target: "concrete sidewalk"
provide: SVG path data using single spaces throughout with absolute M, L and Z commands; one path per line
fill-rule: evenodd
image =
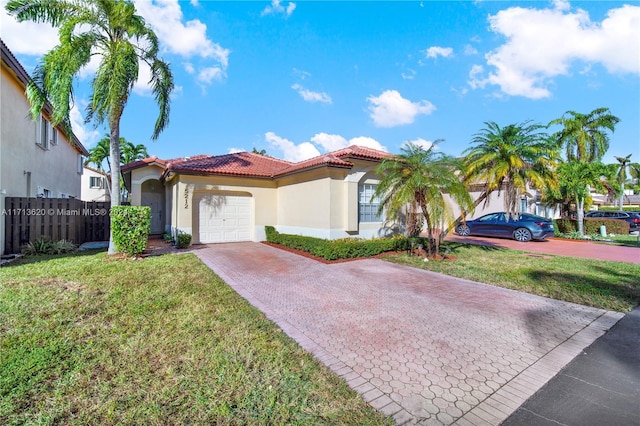
M 573 425 L 577 426 L 624 425 L 640 425 L 640 305 L 621 320 L 607 333 L 586 349 L 565 367 L 550 381 L 503 423 L 504 426 L 520 426 Z
M 370 404 L 395 420 L 397 424 L 420 424 L 497 425 L 503 421 L 586 347 L 622 318 L 621 314 L 558 301 L 373 259 L 362 260 L 328 265 L 258 243 L 235 243 L 200 246 L 193 250 L 213 271 L 303 347 L 340 376 Z

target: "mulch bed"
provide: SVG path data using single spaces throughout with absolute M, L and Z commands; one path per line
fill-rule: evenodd
M 393 255 L 402 254 L 408 254 L 408 251 L 393 251 L 381 253 L 375 256 L 352 258 L 331 260 L 327 260 L 304 251 L 295 249 L 278 244 L 263 241 L 262 244 L 263 244 L 299 255 L 325 264 L 329 264 L 349 262 L 359 260 L 374 258 L 382 258 Z M 456 258 L 447 254 L 443 259 L 440 254 L 436 257 L 432 256 L 428 258 L 431 260 L 453 260 Z

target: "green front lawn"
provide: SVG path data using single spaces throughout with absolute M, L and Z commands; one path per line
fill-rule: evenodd
M 318 362 L 224 283 L 193 255 L 168 255 L 136 261 L 108 259 L 103 252 L 58 257 L 44 256 L 20 260 L 0 269 L 0 424 L 241 424 L 392 424 L 366 403 L 339 378 Z
M 450 275 L 561 300 L 616 311 L 627 312 L 640 303 L 640 265 L 628 263 L 564 257 L 490 247 L 467 245 L 455 243 L 446 243 L 442 246 L 451 248 L 450 256 L 456 260 L 424 262 L 422 258 L 402 254 L 386 256 L 385 260 L 417 267 Z

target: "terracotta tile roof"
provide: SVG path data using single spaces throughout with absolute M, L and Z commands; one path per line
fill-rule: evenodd
M 353 145 L 348 147 L 306 160 L 293 164 L 288 168 L 280 172 L 279 175 L 283 175 L 289 173 L 312 168 L 327 166 L 347 168 L 351 168 L 354 164 L 346 160 L 349 158 L 354 158 L 368 160 L 380 161 L 391 154 L 390 153 L 360 146 Z
M 293 163 L 271 157 L 248 152 L 240 152 L 236 153 L 217 156 L 196 156 L 184 161 L 176 161 L 168 162 L 167 171 L 209 174 L 219 174 L 243 176 L 271 177 L 290 166 Z
M 354 164 L 348 159 L 358 159 L 379 161 L 391 155 L 386 152 L 355 145 L 296 163 L 250 152 L 242 152 L 217 156 L 201 155 L 166 160 L 162 160 L 154 156 L 122 166 L 123 172 L 148 165 L 154 164 L 164 168 L 166 173 L 171 172 L 197 174 L 217 174 L 237 176 L 247 176 L 271 178 L 285 175 L 289 173 L 321 167 L 351 168 Z

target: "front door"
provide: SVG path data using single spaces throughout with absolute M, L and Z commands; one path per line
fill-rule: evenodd
M 163 194 L 159 193 L 147 192 L 143 192 L 141 198 L 141 204 L 144 206 L 149 206 L 151 210 L 151 225 L 150 230 L 151 234 L 161 234 L 164 232 L 163 217 Z

